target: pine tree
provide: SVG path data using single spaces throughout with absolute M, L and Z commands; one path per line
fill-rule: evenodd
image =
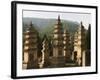
M 90 66 L 91 64 L 91 25 L 89 23 L 89 27 L 87 32 L 86 41 L 86 66 Z
M 42 66 L 44 67 L 48 67 L 49 65 L 49 45 L 48 40 L 46 35 L 45 34 L 43 39 L 42 46 L 42 51 L 41 49 L 42 55 Z
M 91 25 L 89 23 L 89 27 L 87 33 L 87 40 L 86 38 L 87 42 L 87 49 L 89 49 L 90 51 L 91 47 Z

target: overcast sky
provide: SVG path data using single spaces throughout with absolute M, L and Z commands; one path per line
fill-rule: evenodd
M 39 11 L 23 11 L 23 17 L 27 17 L 36 18 L 46 18 L 57 19 L 58 15 L 60 15 L 60 18 L 64 20 L 68 20 L 73 21 L 80 23 L 82 21 L 84 26 L 85 26 L 86 29 L 88 29 L 88 25 L 91 24 L 91 14 L 87 13 L 78 13 L 64 12 L 53 12 Z

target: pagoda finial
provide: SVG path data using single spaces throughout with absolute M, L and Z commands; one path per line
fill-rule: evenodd
M 32 22 L 31 20 L 30 25 L 32 28 Z
M 60 21 L 60 15 L 58 15 L 58 21 Z
M 58 15 L 58 18 L 56 22 L 57 26 L 59 24 L 61 24 L 60 15 Z
M 82 21 L 81 20 L 81 25 L 83 25 Z

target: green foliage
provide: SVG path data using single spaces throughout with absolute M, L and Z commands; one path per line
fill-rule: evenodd
M 91 26 L 90 24 L 87 32 L 86 40 L 87 48 L 87 49 L 91 49 Z
M 23 31 L 25 31 L 31 21 L 32 21 L 33 24 L 36 29 L 39 33 L 39 35 L 42 39 L 45 33 L 46 34 L 49 40 L 52 36 L 52 35 L 56 21 L 56 19 L 48 19 L 34 18 L 23 18 Z M 74 22 L 66 20 L 61 20 L 62 24 L 62 28 L 65 29 L 66 29 L 72 34 L 75 32 L 79 24 L 76 22 Z

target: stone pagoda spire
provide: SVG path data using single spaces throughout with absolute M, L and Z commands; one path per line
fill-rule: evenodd
M 71 57 L 70 50 L 70 36 L 69 32 L 65 29 L 63 35 L 63 39 L 64 37 L 63 42 L 64 45 L 63 50 L 64 56 L 66 57 L 66 61 L 69 61 Z
M 86 35 L 86 31 L 82 23 L 83 22 L 81 22 L 76 32 L 75 31 L 74 40 L 74 59 L 79 66 L 83 65 L 82 64 L 82 60 L 83 56 L 82 58 L 83 52 L 85 49 L 85 41 Z
M 57 25 L 61 24 L 60 15 L 58 15 L 58 20 L 56 22 Z
M 65 60 L 63 59 L 65 59 L 63 53 L 63 33 L 62 24 L 60 18 L 60 16 L 58 16 L 58 18 L 54 27 L 53 38 L 53 54 L 52 65 L 55 67 L 59 67 L 64 66 L 65 61 L 64 63 Z
M 63 34 L 62 25 L 60 20 L 60 16 L 58 16 L 58 19 L 54 27 L 53 38 L 53 48 L 54 46 L 53 51 L 53 56 L 58 57 L 59 55 L 62 56 L 64 54 L 62 54 L 63 40 Z
M 24 41 L 23 46 L 23 57 L 24 55 L 23 59 L 24 57 L 23 62 L 23 69 L 28 69 L 37 68 L 37 57 L 38 59 L 37 54 L 38 49 L 37 44 L 38 44 L 37 41 L 38 34 L 36 30 L 34 28 L 32 24 L 32 21 L 29 26 L 24 33 L 23 37 Z

